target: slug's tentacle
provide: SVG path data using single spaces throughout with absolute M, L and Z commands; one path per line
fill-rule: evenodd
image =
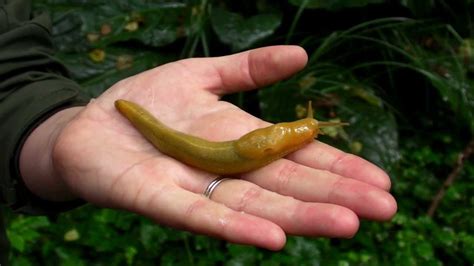
M 312 119 L 314 114 L 313 113 L 312 105 L 312 101 L 308 101 L 307 116 L 307 118 L 311 118 Z

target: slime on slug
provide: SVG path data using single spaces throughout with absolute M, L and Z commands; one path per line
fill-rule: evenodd
M 278 123 L 267 127 L 254 130 L 233 141 L 213 142 L 177 131 L 166 126 L 146 110 L 137 104 L 126 100 L 116 100 L 115 105 L 116 109 L 131 122 L 136 129 L 160 151 L 182 162 L 208 172 L 223 175 L 232 175 L 247 172 L 262 167 L 299 149 L 312 141 L 319 134 L 322 127 L 347 125 L 346 123 L 332 122 L 320 122 L 313 118 L 311 102 L 308 103 L 308 113 L 306 118 L 291 122 Z

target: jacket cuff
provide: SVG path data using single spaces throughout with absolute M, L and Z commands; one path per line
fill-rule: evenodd
M 21 177 L 19 169 L 19 156 L 22 147 L 28 136 L 36 127 L 55 113 L 66 108 L 76 106 L 85 105 L 87 101 L 86 97 L 79 95 L 79 89 L 77 84 L 70 80 L 56 75 L 47 74 L 44 80 L 30 83 L 23 87 L 12 92 L 2 103 L 2 125 L 0 125 L 0 131 L 3 131 L 0 142 L 5 144 L 4 151 L 0 156 L 0 199 L 15 211 L 31 214 L 54 214 L 80 205 L 84 202 L 81 200 L 76 200 L 68 202 L 52 202 L 41 199 L 28 190 Z

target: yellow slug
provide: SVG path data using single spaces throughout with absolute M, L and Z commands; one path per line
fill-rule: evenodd
M 254 130 L 233 141 L 214 142 L 190 135 L 171 129 L 159 121 L 145 109 L 135 103 L 124 100 L 116 100 L 115 106 L 119 112 L 129 120 L 144 137 L 148 140 L 160 151 L 184 163 L 209 172 L 222 175 L 232 175 L 247 172 L 262 167 L 299 149 L 314 139 L 320 132 L 320 127 L 343 125 L 343 123 L 319 122 L 313 118 L 311 104 L 308 105 L 308 114 L 306 118 L 292 122 L 280 123 L 267 127 Z

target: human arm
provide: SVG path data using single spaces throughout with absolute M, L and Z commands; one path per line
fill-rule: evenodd
M 41 214 L 54 213 L 76 206 L 78 202 L 70 203 L 60 202 L 54 203 L 43 200 L 30 192 L 24 185 L 19 172 L 19 159 L 21 147 L 30 133 L 52 115 L 63 109 L 74 106 L 83 105 L 87 102 L 87 98 L 82 95 L 79 86 L 67 77 L 67 69 L 53 57 L 54 49 L 51 41 L 50 24 L 49 18 L 45 14 L 34 17 L 30 16 L 30 1 L 22 0 L 7 1 L 1 0 L 0 5 L 0 143 L 2 149 L 0 156 L 0 201 L 15 210 L 33 214 Z M 34 163 L 43 151 L 34 158 Z
M 267 166 L 222 183 L 214 193 L 211 201 L 200 194 L 216 176 L 190 167 L 159 152 L 136 131 L 114 108 L 114 100 L 121 98 L 131 100 L 142 105 L 172 128 L 210 140 L 219 141 L 237 138 L 251 130 L 268 124 L 228 103 L 219 100 L 222 95 L 264 86 L 290 76 L 306 65 L 307 55 L 301 48 L 292 46 L 278 46 L 258 49 L 224 57 L 191 59 L 174 62 L 142 73 L 119 82 L 85 107 L 80 109 L 68 118 L 51 147 L 51 168 L 44 168 L 63 184 L 67 195 L 71 194 L 101 206 L 124 209 L 147 216 L 159 223 L 240 243 L 250 244 L 275 250 L 281 248 L 285 242 L 285 234 L 334 237 L 351 237 L 357 232 L 360 218 L 387 220 L 396 212 L 396 202 L 388 192 L 390 180 L 383 171 L 363 159 L 343 152 L 317 141 L 290 155 Z M 30 186 L 31 190 L 46 199 L 55 200 L 46 188 Z M 53 176 L 38 174 L 35 180 L 29 181 L 30 176 L 23 175 L 26 184 L 45 184 L 39 180 Z M 21 162 L 22 168 L 30 168 L 26 162 Z M 27 140 L 24 152 L 29 150 Z M 31 141 L 32 146 L 39 142 Z

